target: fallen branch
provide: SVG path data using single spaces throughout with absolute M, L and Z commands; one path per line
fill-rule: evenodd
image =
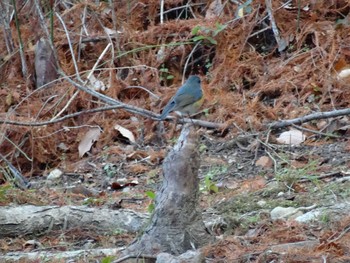
M 7 120 L 1 120 L 0 118 L 0 123 L 12 125 L 21 126 L 43 126 L 61 122 L 67 119 L 76 117 L 85 114 L 89 114 L 99 112 L 121 108 L 120 104 L 115 106 L 109 106 L 93 109 L 87 110 L 66 115 L 60 118 L 53 119 L 53 120 L 38 122 L 26 122 Z
M 41 262 L 62 262 L 63 259 L 66 262 L 72 262 L 69 260 L 76 260 L 79 258 L 93 257 L 97 257 L 102 258 L 100 257 L 114 256 L 118 254 L 124 248 L 103 248 L 101 249 L 91 249 L 70 251 L 58 252 L 39 251 L 35 252 L 27 252 L 29 253 L 21 252 L 12 252 L 5 255 L 0 255 L 0 262 L 24 262 L 30 261 Z
M 72 228 L 87 228 L 96 232 L 106 233 L 115 230 L 121 230 L 127 232 L 136 232 L 143 229 L 148 220 L 148 215 L 125 209 L 121 210 L 116 210 L 92 208 L 81 206 L 66 206 L 62 207 L 56 206 L 40 206 L 27 205 L 16 207 L 0 207 L 0 238 L 9 237 L 15 237 L 27 235 L 34 235 L 38 236 L 46 234 L 52 230 L 66 230 Z
M 297 125 L 314 120 L 323 119 L 334 117 L 342 116 L 350 114 L 350 108 L 345 108 L 347 109 L 336 110 L 325 112 L 319 112 L 303 116 L 304 117 L 294 118 L 296 119 L 285 120 L 273 122 L 270 124 L 266 126 L 271 129 L 276 129 L 285 127 L 290 126 L 294 124 Z
M 84 111 L 67 115 L 63 117 L 54 120 L 39 122 L 23 122 L 4 119 L 0 119 L 0 123 L 12 125 L 25 126 L 42 126 L 60 122 L 64 120 L 78 116 L 82 114 L 86 114 L 115 109 L 121 109 L 155 120 L 159 120 L 159 114 L 121 102 L 86 87 L 74 81 L 61 71 L 60 74 L 72 84 L 79 89 L 105 102 L 112 106 L 108 106 Z M 342 116 L 350 114 L 350 107 L 345 109 L 323 112 L 319 112 L 303 116 L 298 118 L 287 120 L 276 121 L 266 125 L 265 127 L 272 129 L 277 129 L 294 125 L 298 125 L 309 121 L 334 117 Z M 180 118 L 177 123 L 190 123 L 211 129 L 221 129 L 225 128 L 223 123 L 218 123 L 188 118 Z M 237 126 L 232 125 L 225 127 L 230 129 Z M 174 120 L 174 117 L 167 117 L 166 120 Z

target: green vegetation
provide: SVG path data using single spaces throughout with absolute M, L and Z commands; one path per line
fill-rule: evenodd
M 164 64 L 163 64 L 161 68 L 159 69 L 160 75 L 160 80 L 162 80 L 162 81 L 174 79 L 174 76 L 170 73 L 168 68 L 166 68 Z
M 147 209 L 149 213 L 153 213 L 153 212 L 155 208 L 155 202 L 156 194 L 152 191 L 146 191 L 145 193 L 152 201 L 148 206 L 148 208 Z
M 220 174 L 227 172 L 227 169 L 229 169 L 225 166 L 213 166 L 207 173 L 204 178 L 204 180 L 201 184 L 200 187 L 200 191 L 205 191 L 211 193 L 218 193 L 219 190 L 214 180 L 214 178 L 218 176 Z
M 101 263 L 110 263 L 117 258 L 114 256 L 107 256 L 105 257 L 101 260 Z
M 276 174 L 275 176 L 276 180 L 282 183 L 290 189 L 294 188 L 294 184 L 298 181 L 302 179 L 308 179 L 314 183 L 316 185 L 318 185 L 318 181 L 317 176 L 313 176 L 312 174 L 316 172 L 318 165 L 318 161 L 310 161 L 309 163 L 304 166 L 300 168 L 296 168 L 291 166 L 291 165 L 287 167 L 278 169 Z
M 215 37 L 228 26 L 226 25 L 221 24 L 217 22 L 216 21 L 215 28 L 210 28 L 202 26 L 197 26 L 192 29 L 192 35 L 196 35 L 191 39 L 195 42 L 202 41 L 210 42 L 208 43 L 215 45 L 217 44 L 217 41 L 213 38 Z

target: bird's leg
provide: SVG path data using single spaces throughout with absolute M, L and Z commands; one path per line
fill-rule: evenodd
M 195 126 L 195 125 L 192 118 L 191 117 L 191 116 L 188 112 L 188 117 L 190 120 L 193 126 Z
M 173 137 L 175 133 L 176 129 L 179 119 L 177 115 L 175 116 L 174 125 L 170 133 L 171 137 L 169 138 L 173 138 Z

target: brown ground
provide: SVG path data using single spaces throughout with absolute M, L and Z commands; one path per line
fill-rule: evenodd
M 350 222 L 349 218 L 326 214 L 322 219 L 311 224 L 299 224 L 294 221 L 271 221 L 268 212 L 276 206 L 302 207 L 346 202 L 350 197 L 349 183 L 336 180 L 348 176 L 350 165 L 349 121 L 347 116 L 305 123 L 303 127 L 324 133 L 305 132 L 307 138 L 304 144 L 294 147 L 277 145 L 275 140 L 281 132 L 289 129 L 267 131 L 266 124 L 277 120 L 297 118 L 315 112 L 349 108 L 350 100 L 349 78 L 339 77 L 339 73 L 350 67 L 349 5 L 347 1 L 292 1 L 288 7 L 282 7 L 282 1 L 273 1 L 274 18 L 287 47 L 283 52 L 278 52 L 275 37 L 270 27 L 264 0 L 244 5 L 244 18 L 236 12 L 238 6 L 230 1 L 225 2 L 222 13 L 216 15 L 210 11 L 213 5 L 191 0 L 192 10 L 175 9 L 188 1 L 166 1 L 164 10 L 175 10 L 164 15 L 164 23 L 160 25 L 158 0 L 145 1 L 116 1 L 115 27 L 122 33 L 113 38 L 114 54 L 109 50 L 102 59 L 94 76 L 110 87 L 103 93 L 125 103 L 159 113 L 181 82 L 182 75 L 196 74 L 201 76 L 206 99 L 200 119 L 223 124 L 225 128 L 216 130 L 200 127 L 202 162 L 200 173 L 202 183 L 201 207 L 225 218 L 214 231 L 222 239 L 218 243 L 205 249 L 207 258 L 215 262 L 323 262 L 324 256 L 331 262 L 346 262 L 350 261 L 349 236 L 346 232 L 337 240 L 332 237 L 344 232 Z M 5 170 L 0 170 L 0 204 L 84 204 L 94 206 L 119 206 L 146 212 L 152 201 L 145 191 L 155 192 L 161 177 L 161 162 L 179 133 L 172 122 L 166 122 L 164 134 L 158 133 L 160 123 L 144 116 L 121 110 L 114 110 L 82 115 L 46 126 L 1 125 L 0 152 L 33 183 L 34 190 L 23 192 L 5 180 Z M 34 66 L 34 44 L 44 33 L 33 5 L 23 5 L 26 1 L 16 1 L 29 76 L 23 76 L 19 52 L 8 54 L 4 40 L 0 42 L 0 121 L 5 119 L 23 122 L 40 122 L 49 120 L 67 105 L 64 115 L 99 107 L 103 103 L 82 91 L 68 104 L 76 89 L 62 78 L 49 87 L 35 91 Z M 57 1 L 56 11 L 61 14 L 68 28 L 75 55 L 81 50 L 78 66 L 83 80 L 109 42 L 101 26 L 113 29 L 112 14 L 106 1 L 97 6 L 90 1 L 69 6 Z M 132 236 L 126 234 L 103 236 L 75 230 L 40 238 L 42 244 L 55 250 L 69 250 L 79 248 L 89 239 L 98 247 L 123 246 L 132 240 Z M 67 75 L 75 74 L 67 39 L 59 20 L 55 17 L 54 44 L 57 49 L 60 65 Z M 90 151 L 80 159 L 77 146 L 92 126 L 100 126 L 104 131 Z M 281 252 L 266 252 L 275 245 L 316 239 L 321 244 L 310 249 L 292 247 Z M 1 253 L 24 249 L 27 238 L 0 240 Z M 47 186 L 46 177 L 55 167 L 65 172 L 61 180 Z M 114 128 L 117 123 L 135 134 L 137 143 L 133 144 Z M 85 45 L 78 44 L 81 31 L 81 17 L 87 6 L 85 24 L 90 35 L 84 37 Z M 274 160 L 271 165 L 256 166 L 257 162 L 263 155 Z M 19 42 L 14 21 L 10 25 L 16 51 Z M 125 88 L 129 86 L 142 86 L 154 94 L 139 88 Z M 262 200 L 267 201 L 264 208 L 256 204 Z M 202 41 L 196 47 L 195 36 Z M 48 12 L 49 7 L 43 7 L 43 12 Z M 76 187 L 67 191 L 67 185 Z

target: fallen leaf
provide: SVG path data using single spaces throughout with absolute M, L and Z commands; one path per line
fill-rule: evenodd
M 129 140 L 130 142 L 135 143 L 136 141 L 134 136 L 132 132 L 129 130 L 117 124 L 116 124 L 114 128 L 119 131 L 121 135 Z
M 97 141 L 101 133 L 101 129 L 99 128 L 93 128 L 89 130 L 82 139 L 78 147 L 79 153 L 79 157 L 82 157 L 84 154 L 90 150 L 95 141 Z
M 268 169 L 272 167 L 273 163 L 273 162 L 270 157 L 266 156 L 263 156 L 261 157 L 256 161 L 255 165 L 258 166 L 262 166 L 260 167 L 264 168 Z

